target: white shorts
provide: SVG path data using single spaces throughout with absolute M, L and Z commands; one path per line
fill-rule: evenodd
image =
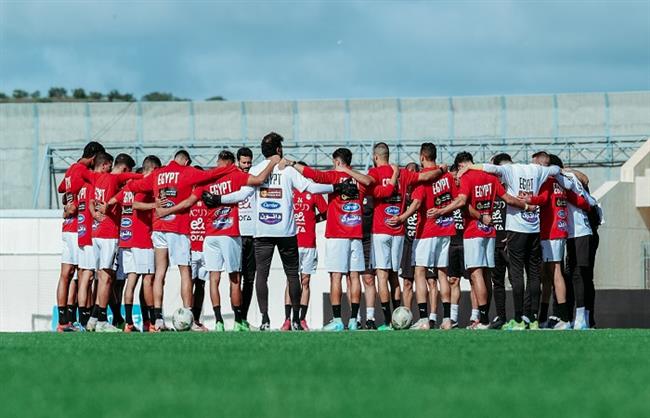
M 122 255 L 123 271 L 127 274 L 131 273 L 142 274 L 155 274 L 154 250 L 152 248 L 148 249 L 134 248 L 122 248 L 120 251 Z
M 206 281 L 208 277 L 208 272 L 205 267 L 205 261 L 204 257 L 203 252 L 199 251 L 191 251 L 191 267 L 192 279 L 198 279 Z
M 468 239 L 464 239 L 463 242 L 465 269 L 482 267 L 494 268 L 495 264 L 495 248 L 496 238 L 472 238 Z
M 431 268 L 435 267 L 440 268 L 446 268 L 449 263 L 449 249 L 451 237 L 447 236 L 445 237 L 437 237 L 414 239 L 412 250 L 412 265 L 417 266 Z
M 95 257 L 95 266 L 96 270 L 105 269 L 117 270 L 117 261 L 118 239 L 93 238 L 93 249 Z
M 326 241 L 326 271 L 331 272 L 347 273 L 350 272 L 362 272 L 366 270 L 365 263 L 362 240 L 360 239 L 334 238 L 328 238 Z
M 299 247 L 298 249 L 299 259 L 300 273 L 310 275 L 312 275 L 316 273 L 318 261 L 318 254 L 316 248 L 303 248 Z
M 552 240 L 541 240 L 542 260 L 544 262 L 560 262 L 564 259 L 565 247 L 565 239 L 554 239 Z
M 370 258 L 370 264 L 371 268 L 386 270 L 391 270 L 395 272 L 399 272 L 402 256 L 405 235 L 395 236 L 384 234 L 372 234 L 372 242 Z
M 232 273 L 241 271 L 242 250 L 241 237 L 221 236 L 206 236 L 203 243 L 203 254 L 205 262 L 205 267 L 208 272 L 221 272 Z
M 93 245 L 86 245 L 88 246 L 78 247 L 78 269 L 92 270 L 92 271 L 96 270 L 94 251 Z
M 62 232 L 62 254 L 61 263 L 65 264 L 78 265 L 78 234 L 75 232 Z
M 187 235 L 170 232 L 153 231 L 152 238 L 154 248 L 168 250 L 168 257 L 170 265 L 180 266 L 178 265 L 189 266 L 191 263 L 190 239 Z

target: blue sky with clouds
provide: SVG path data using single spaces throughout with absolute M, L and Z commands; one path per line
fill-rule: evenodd
M 511 94 L 598 91 L 650 90 L 650 1 L 618 1 L 510 2 L 506 1 L 442 2 L 184 2 L 163 1 L 131 2 L 106 1 L 102 2 L 10 2 L 0 1 L 0 90 L 8 94 L 15 88 L 46 91 L 52 85 L 103 91 L 115 88 L 139 95 L 152 91 L 170 91 L 179 96 L 199 100 L 216 94 L 234 100 Z

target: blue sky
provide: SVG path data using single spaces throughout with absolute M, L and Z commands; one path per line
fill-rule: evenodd
M 355 97 L 392 97 L 650 90 L 650 1 L 622 2 L 509 2 L 505 1 L 443 2 L 182 2 L 164 1 L 134 2 L 29 2 L 5 2 L 0 2 L 0 90 L 8 94 L 15 88 L 46 91 L 52 85 L 103 91 L 115 88 L 140 96 L 151 91 L 170 91 L 178 96 L 199 100 L 216 94 L 232 100 L 260 100 Z

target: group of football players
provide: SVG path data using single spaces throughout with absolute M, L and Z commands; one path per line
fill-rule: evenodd
M 133 158 L 123 153 L 113 158 L 98 142 L 87 143 L 79 160 L 68 168 L 58 188 L 63 197 L 62 261 L 57 293 L 58 331 L 137 332 L 133 311 L 138 281 L 143 332 L 166 331 L 162 312 L 165 278 L 170 264 L 179 267 L 182 304 L 193 313 L 192 331 L 209 331 L 200 321 L 207 281 L 216 324 L 215 331 L 225 331 L 219 288 L 222 271 L 228 278 L 235 331 L 270 330 L 268 310 L 268 276 L 276 246 L 286 275 L 285 320 L 280 330 L 309 330 L 306 317 L 310 296 L 310 277 L 317 271 L 316 222 L 325 221 L 325 268 L 330 276 L 331 321 L 321 328 L 325 331 L 369 329 L 391 330 L 391 313 L 397 306 L 416 307 L 419 315 L 411 329 L 458 328 L 461 277 L 471 284 L 471 329 L 584 329 L 595 326 L 593 270 L 601 212 L 588 191 L 588 178 L 579 171 L 565 168 L 557 156 L 538 151 L 530 163 L 514 163 L 508 154 L 497 154 L 489 164 L 474 164 L 471 153 L 459 152 L 451 166 L 438 163 L 435 144 L 422 143 L 419 160 L 401 168 L 390 162 L 389 146 L 381 141 L 373 147 L 373 166 L 366 175 L 352 168 L 352 151 L 342 147 L 333 152 L 331 170 L 318 170 L 283 156 L 282 137 L 272 131 L 261 140 L 262 161 L 253 166 L 253 152 L 244 146 L 235 153 L 223 150 L 213 168 L 193 166 L 189 152 L 180 149 L 165 166 L 156 155 L 147 156 L 138 170 Z M 248 324 L 248 313 L 255 290 L 262 320 L 258 328 Z M 512 286 L 513 316 L 507 321 L 505 281 L 506 271 Z M 344 276 L 350 311 L 346 323 L 343 319 L 342 302 Z M 375 319 L 376 297 L 381 307 L 382 322 Z M 497 315 L 490 321 L 489 308 L 493 297 Z M 443 320 L 437 317 L 439 297 L 442 302 Z M 366 312 L 360 313 L 362 286 Z M 553 295 L 553 315 L 548 314 Z M 108 307 L 114 316 L 108 320 Z

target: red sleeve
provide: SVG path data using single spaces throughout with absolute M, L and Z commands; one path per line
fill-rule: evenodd
M 554 181 L 551 178 L 551 181 L 545 181 L 542 185 L 538 194 L 530 197 L 530 204 L 537 205 L 539 206 L 548 203 L 552 194 L 552 185 Z
M 391 196 L 394 192 L 394 187 L 391 183 L 387 185 L 383 186 L 376 186 L 372 188 L 372 194 L 374 198 L 387 198 Z M 359 185 L 359 189 L 361 190 L 362 185 Z
M 199 199 L 201 199 L 203 191 L 207 189 L 207 186 L 197 186 L 192 190 L 192 194 Z
M 494 182 L 496 183 L 495 189 L 496 187 L 496 196 L 498 196 L 500 197 L 506 194 L 506 190 L 505 189 L 499 180 L 498 179 Z M 462 185 L 462 177 L 461 179 L 461 187 Z
M 310 167 L 303 167 L 303 176 L 312 180 L 318 183 L 325 184 L 334 184 L 338 183 L 338 177 L 335 171 L 323 171 L 314 169 Z
M 468 176 L 463 176 L 460 180 L 460 186 L 458 190 L 458 194 L 461 195 L 461 194 L 470 197 L 471 193 L 470 188 L 471 190 L 471 181 L 466 177 Z M 497 185 L 497 195 L 500 196 L 504 193 L 499 193 L 499 189 Z M 500 185 L 497 180 L 497 182 L 496 183 Z M 503 190 L 503 187 L 501 187 L 501 190 Z
M 591 207 L 588 202 L 583 196 L 579 195 L 578 195 L 574 192 L 570 190 L 566 190 L 567 200 L 568 202 L 581 209 L 584 211 L 588 211 L 592 208 Z
M 126 188 L 122 188 L 114 197 L 117 201 L 117 204 L 121 205 L 124 197 L 125 191 L 127 190 Z
M 225 175 L 238 169 L 236 167 L 233 163 L 232 165 L 227 166 L 223 167 L 219 167 L 208 170 L 203 171 L 192 167 L 187 167 L 182 177 L 182 181 L 188 184 L 193 185 L 207 182 L 216 180 Z
M 449 175 L 450 186 L 452 197 L 452 198 L 456 198 L 458 194 L 459 189 L 453 177 L 453 175 Z
M 82 185 L 84 183 L 94 183 L 96 177 L 99 173 L 90 170 L 86 167 L 85 166 L 81 166 L 73 175 L 73 176 L 78 174 L 83 181 Z
M 233 173 L 234 177 L 236 180 L 235 186 L 233 189 L 237 190 L 241 189 L 241 187 L 247 186 L 249 178 L 252 176 L 248 173 L 243 172 L 243 171 L 238 170 L 234 172 Z
M 315 195 L 311 195 L 314 197 L 315 201 L 315 206 L 319 213 L 323 214 L 327 213 L 328 208 L 328 204 L 324 198 L 321 194 L 317 194 Z
M 138 173 L 130 172 L 126 172 L 124 173 L 120 173 L 116 175 L 119 183 L 122 184 L 129 180 L 138 179 L 142 179 L 143 175 Z
M 59 193 L 63 193 L 66 192 L 65 183 L 65 177 L 60 183 L 57 189 L 57 190 Z
M 423 201 L 424 198 L 425 188 L 423 185 L 418 185 L 414 190 L 411 195 L 411 199 L 416 200 Z
M 419 182 L 419 177 L 420 173 L 416 172 L 413 172 L 402 168 L 401 170 L 400 168 L 400 182 L 402 185 L 407 187 L 416 183 Z
M 136 193 L 141 192 L 153 192 L 153 180 L 156 176 L 156 172 L 154 172 L 148 176 L 138 180 L 134 180 L 129 183 L 129 188 L 132 192 Z

